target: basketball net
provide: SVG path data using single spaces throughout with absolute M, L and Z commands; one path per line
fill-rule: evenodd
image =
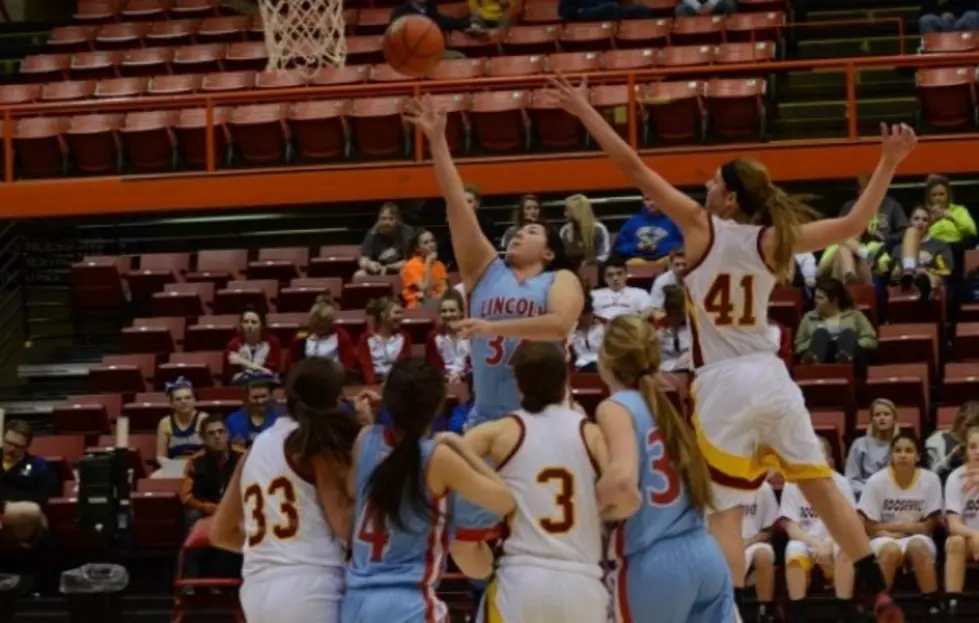
M 269 58 L 267 71 L 279 71 L 294 68 L 308 81 L 323 67 L 344 66 L 347 50 L 344 34 L 343 0 L 259 0 L 260 10 L 264 23 L 264 36 Z

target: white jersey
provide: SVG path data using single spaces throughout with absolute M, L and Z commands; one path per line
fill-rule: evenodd
M 743 510 L 744 514 L 742 524 L 742 538 L 746 540 L 754 537 L 763 531 L 770 529 L 778 519 L 779 507 L 774 491 L 770 484 L 766 480 L 757 490 L 751 503 L 744 505 Z
M 894 479 L 892 468 L 886 468 L 872 475 L 865 483 L 858 508 L 861 513 L 874 522 L 889 523 L 919 522 L 942 512 L 943 503 L 941 480 L 935 473 L 923 468 L 917 468 L 913 482 L 906 488 L 900 487 Z
M 523 434 L 517 448 L 498 468 L 499 473 L 515 496 L 517 507 L 510 520 L 509 534 L 504 543 L 501 567 L 527 565 L 581 572 L 596 577 L 601 577 L 603 524 L 600 519 L 595 487 L 599 472 L 585 443 L 584 428 L 587 421 L 583 415 L 563 405 L 551 405 L 535 415 L 522 410 L 511 415 L 521 424 Z
M 958 515 L 966 527 L 973 530 L 979 529 L 979 494 L 974 494 L 969 497 L 965 496 L 963 491 L 966 466 L 960 466 L 949 475 L 945 485 L 945 509 L 946 513 Z
M 694 339 L 692 351 L 693 366 L 698 368 L 737 357 L 761 353 L 777 353 L 778 345 L 769 329 L 768 308 L 771 294 L 777 280 L 764 261 L 761 250 L 761 237 L 764 230 L 761 226 L 740 224 L 710 215 L 711 237 L 708 249 L 700 261 L 689 268 L 684 280 L 684 286 L 692 304 L 689 311 Z
M 344 568 L 345 556 L 342 546 L 335 540 L 320 507 L 315 485 L 298 474 L 285 453 L 285 443 L 290 433 L 298 427 L 297 422 L 289 417 L 280 417 L 271 428 L 257 436 L 245 461 L 241 476 L 241 492 L 243 504 L 246 541 L 244 549 L 243 578 L 276 568 L 317 570 Z
M 806 535 L 819 540 L 826 540 L 830 535 L 824 523 L 803 495 L 797 484 L 787 482 L 782 492 L 780 511 L 780 516 L 796 523 Z M 846 478 L 837 472 L 833 472 L 833 481 L 852 507 L 856 507 L 855 497 L 851 486 Z

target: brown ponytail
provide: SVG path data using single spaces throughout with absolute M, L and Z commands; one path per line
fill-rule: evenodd
M 615 378 L 624 385 L 637 388 L 655 419 L 656 425 L 662 434 L 667 455 L 682 480 L 694 507 L 704 513 L 713 503 L 712 487 L 707 463 L 699 447 L 693 430 L 676 409 L 663 389 L 657 371 L 660 367 L 661 357 L 657 335 L 649 323 L 634 315 L 622 315 L 612 320 L 607 327 L 601 353 L 603 363 Z

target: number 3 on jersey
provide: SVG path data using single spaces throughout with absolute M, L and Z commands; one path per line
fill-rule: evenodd
M 517 345 L 510 353 L 506 353 L 507 338 L 496 336 L 487 341 L 489 352 L 484 361 L 488 366 L 511 365 L 510 361 L 519 346 L 529 340 L 522 340 Z
M 677 500 L 681 491 L 681 480 L 668 455 L 662 432 L 658 429 L 651 429 L 648 434 L 646 440 L 646 448 L 649 459 L 648 469 L 655 478 L 664 483 L 661 487 L 647 487 L 647 500 L 650 505 L 656 507 L 668 506 Z
M 754 315 L 754 276 L 750 274 L 742 275 L 738 283 L 741 297 L 736 297 L 734 290 L 734 277 L 726 272 L 717 275 L 704 297 L 703 306 L 704 310 L 713 317 L 716 326 L 721 327 L 734 325 L 741 326 L 754 326 L 758 321 Z

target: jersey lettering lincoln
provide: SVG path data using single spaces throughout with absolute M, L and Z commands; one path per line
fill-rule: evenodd
M 547 310 L 534 299 L 510 297 L 495 297 L 481 301 L 479 317 L 489 320 L 502 319 L 517 317 L 532 317 L 545 314 Z

